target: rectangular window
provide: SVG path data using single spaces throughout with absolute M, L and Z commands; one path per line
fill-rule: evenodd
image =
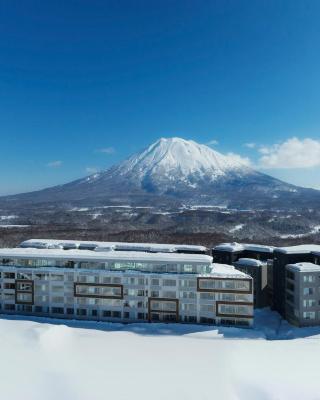
M 252 279 L 231 279 L 223 278 L 219 279 L 215 278 L 198 278 L 197 280 L 198 284 L 197 291 L 202 292 L 220 292 L 231 293 L 236 292 L 251 293 L 252 289 Z
M 64 279 L 64 275 L 60 274 L 51 274 L 51 281 L 63 281 Z
M 31 280 L 16 280 L 15 283 L 16 290 L 15 291 L 15 302 L 18 304 L 28 304 L 32 305 L 34 302 L 34 282 Z
M 100 298 L 113 299 L 111 298 L 122 299 L 123 297 L 123 286 L 114 284 L 93 284 L 85 283 L 87 284 L 79 283 L 74 283 L 74 297 L 87 297 Z
M 64 308 L 60 307 L 52 307 L 51 310 L 52 313 L 57 314 L 64 314 Z
M 303 312 L 303 318 L 306 319 L 315 319 L 315 312 L 311 311 L 307 312 Z
M 310 300 L 303 300 L 303 305 L 305 308 L 310 307 L 315 307 L 316 305 L 316 301 L 312 299 L 308 299 Z
M 311 283 L 315 282 L 315 276 L 311 275 L 304 275 L 303 278 L 303 282 L 307 282 Z
M 15 279 L 15 273 L 5 272 L 4 273 L 4 279 Z
M 168 279 L 163 279 L 163 286 L 169 286 L 171 287 L 176 286 L 176 280 Z
M 306 295 L 313 295 L 314 293 L 314 288 L 304 288 L 303 290 L 303 294 Z

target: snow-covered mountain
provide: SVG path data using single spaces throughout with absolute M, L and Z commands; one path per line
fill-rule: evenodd
M 101 172 L 73 182 L 36 192 L 6 197 L 0 202 L 13 203 L 22 201 L 35 203 L 46 202 L 97 204 L 123 203 L 140 204 L 207 204 L 240 208 L 283 208 L 312 207 L 320 204 L 320 192 L 314 190 L 301 188 L 285 183 L 274 178 L 256 171 L 242 163 L 232 155 L 224 155 L 215 151 L 207 146 L 179 138 L 162 138 L 141 152 L 134 155 L 121 163 Z

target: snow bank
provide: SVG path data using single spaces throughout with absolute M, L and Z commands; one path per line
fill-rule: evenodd
M 15 400 L 27 399 L 38 400 L 103 400 L 111 398 L 118 400 L 193 400 L 197 399 L 206 400 L 218 399 L 231 400 L 281 399 L 300 400 L 319 399 L 319 372 L 317 355 L 320 349 L 319 328 L 301 329 L 302 335 L 313 333 L 319 335 L 303 339 L 267 341 L 260 325 L 264 321 L 270 332 L 281 332 L 281 322 L 275 313 L 263 311 L 257 319 L 258 326 L 253 330 L 185 325 L 139 324 L 128 325 L 73 322 L 76 327 L 28 321 L 0 319 L 0 346 L 1 398 Z M 284 325 L 283 331 L 294 333 L 301 330 Z M 102 328 L 106 330 L 83 328 Z

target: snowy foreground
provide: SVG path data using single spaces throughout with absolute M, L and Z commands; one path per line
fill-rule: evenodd
M 16 317 L 3 317 L 0 321 L 0 353 L 1 399 L 50 400 L 99 399 L 148 400 L 257 399 L 320 399 L 320 370 L 319 366 L 320 344 L 320 328 L 299 329 L 290 327 L 286 322 L 281 322 L 276 313 L 264 310 L 257 314 L 255 329 L 251 330 L 190 325 L 140 324 L 128 325 L 71 321 L 67 326 L 62 321 L 38 319 L 26 321 Z

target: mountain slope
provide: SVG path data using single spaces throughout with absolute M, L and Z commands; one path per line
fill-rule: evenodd
M 128 203 L 137 205 L 154 204 L 205 204 L 220 205 L 238 208 L 295 208 L 314 207 L 320 205 L 320 192 L 315 190 L 300 188 L 286 183 L 256 171 L 240 162 L 232 156 L 225 156 L 204 145 L 178 138 L 162 138 L 141 152 L 134 155 L 123 162 L 107 170 L 70 183 L 35 192 L 1 198 L 0 204 L 41 203 L 71 203 L 91 205 L 100 204 L 114 204 Z

